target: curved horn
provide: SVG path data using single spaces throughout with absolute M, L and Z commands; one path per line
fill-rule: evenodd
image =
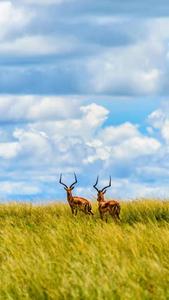
M 107 188 L 111 186 L 111 177 L 110 175 L 109 185 L 104 187 L 101 191 L 102 192 Z
M 62 174 L 60 174 L 60 178 L 59 183 L 66 187 L 67 189 L 68 187 L 68 186 L 62 182 Z
M 75 182 L 70 185 L 70 189 L 71 188 L 77 183 L 77 178 L 75 173 L 74 172 Z
M 95 185 L 92 186 L 98 191 L 96 192 L 99 192 L 98 188 L 96 187 L 98 183 L 99 176 L 98 175 L 96 181 Z

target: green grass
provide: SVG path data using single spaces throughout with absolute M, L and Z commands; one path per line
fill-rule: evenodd
M 91 300 L 98 299 L 121 299 L 128 300 L 151 299 L 164 300 L 169 299 L 169 202 L 165 201 L 141 200 L 126 203 L 122 203 L 121 224 L 117 224 L 110 219 L 107 223 L 100 221 L 96 205 L 94 205 L 94 217 L 87 216 L 81 213 L 76 217 L 71 216 L 69 205 L 59 204 L 54 204 L 43 206 L 34 206 L 23 204 L 8 204 L 0 205 L 0 300 L 22 299 L 41 300 L 87 299 Z

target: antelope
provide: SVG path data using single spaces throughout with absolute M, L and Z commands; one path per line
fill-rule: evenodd
M 109 184 L 110 185 L 106 186 L 100 190 L 95 186 L 97 186 L 99 177 L 97 177 L 96 182 L 93 186 L 96 190 L 97 191 L 97 195 L 98 207 L 101 219 L 103 220 L 104 214 L 109 213 L 112 217 L 113 218 L 120 220 L 120 216 L 119 218 L 120 212 L 120 204 L 119 202 L 115 200 L 111 200 L 107 201 L 104 199 L 104 194 L 105 194 L 107 190 L 105 190 L 111 186 L 111 176 L 110 179 Z M 107 221 L 107 215 L 106 217 L 106 223 Z
M 62 181 L 62 175 L 61 173 L 59 183 L 63 185 L 65 190 L 66 190 L 67 194 L 67 200 L 69 204 L 73 215 L 77 215 L 77 211 L 79 210 L 85 213 L 85 214 L 89 214 L 93 215 L 91 203 L 86 199 L 81 197 L 73 196 L 72 193 L 73 188 L 74 190 L 75 185 L 77 182 L 77 178 L 75 173 L 74 172 L 75 181 L 69 187 L 64 183 Z

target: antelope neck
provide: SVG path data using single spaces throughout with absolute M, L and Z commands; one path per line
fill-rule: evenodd
M 104 195 L 100 196 L 98 196 L 98 202 L 105 202 Z
M 67 198 L 68 202 L 72 202 L 73 199 L 72 192 L 68 193 L 67 191 Z

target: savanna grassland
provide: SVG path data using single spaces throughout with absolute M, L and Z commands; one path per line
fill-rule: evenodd
M 69 205 L 55 204 L 34 206 L 27 204 L 0 204 L 0 300 L 22 299 L 41 300 L 87 299 L 91 300 L 98 299 L 121 299 L 128 300 L 151 299 L 164 300 L 169 299 L 169 201 L 141 200 L 121 204 L 122 208 L 121 215 L 121 223 L 116 223 L 109 219 L 108 223 L 100 221 L 96 205 L 94 205 L 94 217 L 89 216 L 79 213 L 76 217 L 71 215 Z

